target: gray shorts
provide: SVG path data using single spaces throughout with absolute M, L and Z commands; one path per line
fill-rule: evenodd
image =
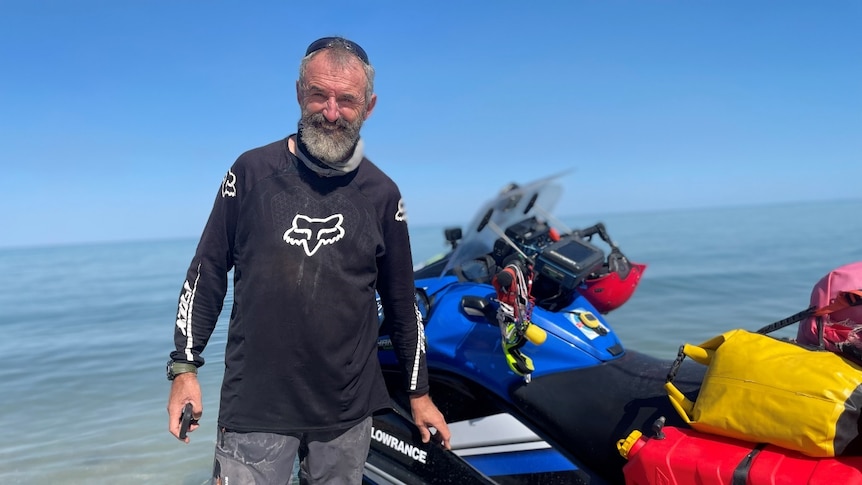
M 357 485 L 362 483 L 363 467 L 369 451 L 372 417 L 368 418 L 351 428 L 334 432 L 315 432 L 286 435 L 270 433 L 239 433 L 219 429 L 217 437 L 212 485 L 251 485 L 291 484 L 295 460 L 299 461 L 299 480 L 301 484 Z

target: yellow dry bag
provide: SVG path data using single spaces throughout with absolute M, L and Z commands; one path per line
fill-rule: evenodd
M 681 347 L 679 356 L 674 364 L 665 387 L 673 405 L 682 418 L 696 430 L 757 443 L 769 443 L 816 457 L 828 457 L 842 454 L 850 443 L 859 436 L 859 420 L 862 407 L 862 367 L 830 351 L 814 350 L 766 335 L 737 329 L 715 337 L 697 346 L 687 344 Z M 695 401 L 690 400 L 674 386 L 672 380 L 685 356 L 707 367 L 703 382 Z

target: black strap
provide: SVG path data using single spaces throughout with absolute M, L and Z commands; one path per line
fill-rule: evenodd
M 757 330 L 756 333 L 763 334 L 767 334 L 801 321 L 806 318 L 814 314 L 816 310 L 816 306 L 812 306 L 807 309 L 763 327 Z
M 746 485 L 748 476 L 754 459 L 766 445 L 765 443 L 760 443 L 744 457 L 736 468 L 733 473 L 731 485 Z
M 796 314 L 763 327 L 756 331 L 757 333 L 766 334 L 798 322 L 813 315 L 817 317 L 818 331 L 821 335 L 820 341 L 822 346 L 822 321 L 820 317 L 851 307 L 862 305 L 862 290 L 851 290 L 849 291 L 841 291 L 835 299 L 830 304 L 820 308 L 812 306 Z

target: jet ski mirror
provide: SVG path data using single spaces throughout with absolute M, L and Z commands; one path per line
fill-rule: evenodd
M 476 296 L 464 296 L 461 301 L 461 308 L 463 312 L 469 316 L 478 317 L 484 317 L 490 325 L 497 325 L 497 321 L 496 317 L 497 311 L 496 309 L 487 298 Z
M 454 250 L 457 247 L 458 243 L 463 237 L 462 230 L 460 227 L 454 227 L 450 228 L 446 228 L 444 231 L 444 235 L 446 240 Z

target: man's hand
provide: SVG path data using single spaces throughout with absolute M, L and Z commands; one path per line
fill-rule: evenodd
M 182 410 L 186 403 L 192 403 L 194 420 L 197 420 L 202 416 L 202 410 L 201 390 L 197 377 L 194 373 L 188 372 L 177 375 L 172 384 L 167 407 L 169 418 L 169 432 L 179 439 L 180 427 L 180 422 Z M 199 427 L 196 421 L 193 421 L 189 428 L 188 432 L 192 432 Z M 189 440 L 187 436 L 183 441 L 188 444 Z
M 451 436 L 446 422 L 442 414 L 433 402 L 428 394 L 422 395 L 410 396 L 411 409 L 415 425 L 419 428 L 423 443 L 428 443 L 432 437 L 430 428 L 434 428 L 437 432 L 434 436 L 435 441 L 437 441 L 447 450 L 451 450 L 450 440 Z

